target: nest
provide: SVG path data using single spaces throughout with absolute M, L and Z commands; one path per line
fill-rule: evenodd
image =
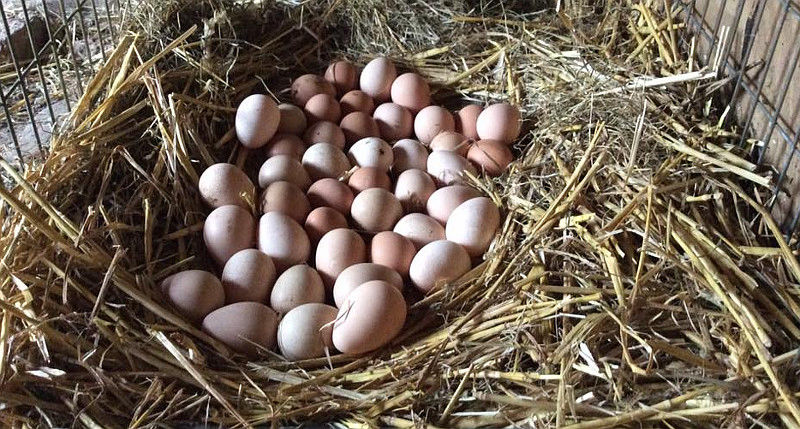
M 0 161 L 14 186 L 2 189 L 0 365 L 2 420 L 8 426 L 152 427 L 204 422 L 227 426 L 329 422 L 349 426 L 567 426 L 571 427 L 800 425 L 796 356 L 800 339 L 799 262 L 763 205 L 772 179 L 746 159 L 715 100 L 726 87 L 713 65 L 702 69 L 693 59 L 691 35 L 685 32 L 680 10 L 664 2 L 567 1 L 531 13 L 531 2 L 474 2 L 466 0 L 391 2 L 376 0 L 250 4 L 161 0 L 130 11 L 131 28 L 98 71 L 45 160 L 20 171 Z M 273 354 L 247 362 L 172 312 L 154 286 L 167 275 L 183 269 L 210 266 L 200 235 L 205 209 L 196 189 L 199 172 L 216 161 L 258 165 L 234 140 L 234 106 L 249 93 L 268 91 L 285 100 L 291 77 L 322 70 L 329 59 L 346 58 L 362 64 L 379 53 L 390 56 L 403 69 L 414 69 L 432 81 L 436 103 L 455 109 L 466 101 L 507 100 L 520 106 L 526 119 L 523 139 L 513 148 L 520 159 L 500 179 L 472 178 L 471 182 L 501 206 L 506 219 L 484 262 L 461 279 L 440 288 L 412 305 L 404 332 L 388 347 L 363 357 L 336 356 L 292 364 Z

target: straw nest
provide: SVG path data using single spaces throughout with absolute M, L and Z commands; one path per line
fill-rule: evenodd
M 123 37 L 74 110 L 67 131 L 56 137 L 48 159 L 21 172 L 1 162 L 14 187 L 0 189 L 2 215 L 0 413 L 4 425 L 35 426 L 140 427 L 206 421 L 227 426 L 329 422 L 345 425 L 532 426 L 605 427 L 799 425 L 797 364 L 800 264 L 761 204 L 772 180 L 736 151 L 734 133 L 721 128 L 713 98 L 723 85 L 714 69 L 699 69 L 683 46 L 693 46 L 678 12 L 664 14 L 665 2 L 561 2 L 559 11 L 520 12 L 531 3 L 508 4 L 449 0 L 398 2 L 367 0 L 251 5 L 165 0 L 148 3 L 128 16 L 135 31 Z M 248 363 L 172 313 L 153 286 L 171 272 L 208 265 L 199 232 L 206 212 L 195 189 L 199 171 L 215 161 L 258 163 L 236 144 L 232 128 L 235 105 L 248 93 L 267 90 L 282 99 L 292 76 L 321 71 L 326 61 L 341 56 L 362 63 L 377 54 L 390 55 L 402 68 L 415 69 L 434 82 L 436 101 L 454 109 L 464 102 L 506 99 L 521 106 L 526 119 L 525 136 L 515 148 L 521 159 L 501 179 L 473 179 L 506 213 L 502 230 L 480 266 L 413 305 L 405 331 L 390 347 L 369 355 L 290 363 L 273 354 Z

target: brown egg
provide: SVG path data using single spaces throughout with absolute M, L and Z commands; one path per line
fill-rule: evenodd
M 383 188 L 387 190 L 391 190 L 391 180 L 389 176 L 382 168 L 372 167 L 362 167 L 355 170 L 348 180 L 348 184 L 353 193 L 356 194 L 366 189 L 373 188 Z
M 452 151 L 462 156 L 466 156 L 472 142 L 472 141 L 461 134 L 453 131 L 446 131 L 437 135 L 430 143 L 430 147 L 432 151 Z
M 241 207 L 232 205 L 227 205 L 215 209 L 207 216 L 203 228 L 203 235 L 206 248 L 211 257 L 222 267 L 231 256 L 241 250 L 253 247 L 256 227 L 254 218 L 249 211 Z
M 278 108 L 280 113 L 280 119 L 277 131 L 277 133 L 297 135 L 297 136 L 301 136 L 307 127 L 307 121 L 304 112 L 300 107 L 287 103 L 278 104 Z
M 493 239 L 500 224 L 500 216 L 498 207 L 487 197 L 478 197 L 466 201 L 459 205 L 451 214 L 447 222 L 446 235 L 447 239 L 464 247 L 471 257 L 481 256 L 488 248 Z
M 381 188 L 371 188 L 362 191 L 355 196 L 351 209 L 351 216 L 357 226 L 365 231 L 372 233 L 383 231 L 391 230 L 403 213 L 402 207 L 398 199 L 390 192 Z
M 309 303 L 321 303 L 325 302 L 325 290 L 320 275 L 316 270 L 305 264 L 292 266 L 282 273 L 275 282 L 270 295 L 270 306 L 279 313 L 284 314 L 301 305 Z
M 345 146 L 345 135 L 341 128 L 333 122 L 324 121 L 320 121 L 309 126 L 304 135 L 304 141 L 308 146 L 318 143 L 327 143 L 335 146 L 342 150 Z
M 343 117 L 355 111 L 360 111 L 370 115 L 372 114 L 375 108 L 373 99 L 368 95 L 362 91 L 358 90 L 352 90 L 342 96 L 339 102 Z
M 310 123 L 315 123 L 321 121 L 327 121 L 335 123 L 339 121 L 341 117 L 341 110 L 338 102 L 335 97 L 328 94 L 318 94 L 310 98 L 304 107 L 304 111 L 309 122 Z
M 258 176 L 258 183 L 261 188 L 265 188 L 275 181 L 286 181 L 294 183 L 302 189 L 307 189 L 311 182 L 311 180 L 300 162 L 296 159 L 289 155 L 277 155 L 267 159 L 260 168 Z
M 320 207 L 324 206 L 332 208 L 338 211 L 344 215 L 349 215 L 352 202 L 354 198 L 354 194 L 347 185 L 340 181 L 332 178 L 323 178 L 313 183 L 307 193 L 308 199 L 313 207 Z
M 455 114 L 455 121 L 456 131 L 462 134 L 466 137 L 475 140 L 479 139 L 476 126 L 478 117 L 483 110 L 482 106 L 474 104 L 471 104 L 464 107 Z
M 356 67 L 351 62 L 341 60 L 331 63 L 328 67 L 324 75 L 325 80 L 333 84 L 340 96 L 354 89 L 358 81 L 358 72 Z
M 359 234 L 352 230 L 344 228 L 335 229 L 325 234 L 319 241 L 315 257 L 315 265 L 327 289 L 333 288 L 335 280 L 344 269 L 354 264 L 364 262 L 366 258 L 366 247 L 363 240 Z
M 426 80 L 416 73 L 404 73 L 396 78 L 391 87 L 391 98 L 393 102 L 408 109 L 415 114 L 430 104 L 430 88 Z
M 420 249 L 415 256 L 410 266 L 409 275 L 414 285 L 423 292 L 427 293 L 439 282 L 448 282 L 457 279 L 470 270 L 471 262 L 468 252 L 461 246 L 448 240 L 438 240 L 430 243 Z
M 356 355 L 375 350 L 387 344 L 400 333 L 405 322 L 407 309 L 405 301 L 401 293 L 392 285 L 384 281 L 376 280 L 365 283 L 352 291 L 338 313 L 333 329 L 332 338 L 334 346 L 345 354 Z
M 393 162 L 393 152 L 391 146 L 383 140 L 377 137 L 368 137 L 357 141 L 351 146 L 348 152 L 348 157 L 353 164 L 362 167 L 374 167 L 382 169 L 384 171 L 388 171 Z
M 370 260 L 374 263 L 386 266 L 396 271 L 404 278 L 408 277 L 410 265 L 416 252 L 416 249 L 411 241 L 404 237 L 392 231 L 384 231 L 377 234 L 372 238 L 370 246 Z
M 497 140 L 501 141 L 507 144 L 513 143 L 519 135 L 521 130 L 521 117 L 518 108 L 507 103 L 498 103 L 486 107 L 480 114 L 476 123 L 476 129 L 480 139 Z
M 392 141 L 409 137 L 413 131 L 413 126 L 414 118 L 410 111 L 404 107 L 394 103 L 383 103 L 374 110 L 373 117 L 378 125 L 381 137 L 387 140 Z
M 226 263 L 221 276 L 221 280 L 225 293 L 225 304 L 244 301 L 265 302 L 269 296 L 276 278 L 276 269 L 270 257 L 256 249 L 245 249 L 234 254 Z
M 445 109 L 439 106 L 428 106 L 421 110 L 416 116 L 414 122 L 414 131 L 417 138 L 422 144 L 429 144 L 435 136 L 444 131 L 454 131 L 455 124 L 452 114 Z
M 290 266 L 303 263 L 308 259 L 310 252 L 310 242 L 303 228 L 296 221 L 284 214 L 277 212 L 267 212 L 260 217 L 258 228 L 258 249 L 270 256 L 278 272 L 282 272 Z
M 324 234 L 335 229 L 348 227 L 346 217 L 340 212 L 330 207 L 318 207 L 310 212 L 306 219 L 304 227 L 307 234 L 313 245 L 316 244 Z
M 345 140 L 348 145 L 367 137 L 380 137 L 380 132 L 377 122 L 367 113 L 358 111 L 346 115 L 340 122 L 340 126 L 343 131 L 345 136 Z
M 445 225 L 453 210 L 461 204 L 466 201 L 480 196 L 480 193 L 476 189 L 462 185 L 451 185 L 439 189 L 432 193 L 427 202 L 426 205 L 428 215 L 435 219 L 443 225 Z
M 163 280 L 161 284 L 161 290 L 171 304 L 185 317 L 193 323 L 199 323 L 207 314 L 224 305 L 225 301 L 225 293 L 222 285 L 215 275 L 206 271 L 198 270 L 187 270 L 172 275 Z
M 385 266 L 373 263 L 358 263 L 350 266 L 343 270 L 337 278 L 334 284 L 333 291 L 333 296 L 337 307 L 341 307 L 350 293 L 359 286 L 369 281 L 376 280 L 382 280 L 392 285 L 402 292 L 403 286 L 403 281 L 401 276 L 394 270 Z
M 467 159 L 476 165 L 488 175 L 494 177 L 501 175 L 506 171 L 509 165 L 513 160 L 513 156 L 507 145 L 501 141 L 493 140 L 479 140 L 473 144 L 467 155 Z
M 436 186 L 430 175 L 424 171 L 417 169 L 409 169 L 400 174 L 396 181 L 394 194 L 398 198 L 406 213 L 424 211 L 428 200 L 431 194 L 436 191 Z
M 261 213 L 274 212 L 279 212 L 288 216 L 299 223 L 304 222 L 310 209 L 310 204 L 304 192 L 296 185 L 290 182 L 284 181 L 278 181 L 270 184 L 261 194 L 260 203 Z
M 277 340 L 281 352 L 286 359 L 293 361 L 325 357 L 326 349 L 333 355 L 332 330 L 338 311 L 336 308 L 325 304 L 317 303 L 307 303 L 293 309 L 283 316 L 278 327 Z
M 339 147 L 326 143 L 316 143 L 307 148 L 302 160 L 302 164 L 308 173 L 312 180 L 317 181 L 323 178 L 338 178 L 350 169 L 350 164 L 347 157 Z
M 300 106 L 305 106 L 309 99 L 315 95 L 323 93 L 335 96 L 336 92 L 335 87 L 320 76 L 312 74 L 307 74 L 301 76 L 294 80 L 291 86 L 291 93 L 295 105 Z
M 278 322 L 277 314 L 264 304 L 253 302 L 239 302 L 224 306 L 207 315 L 203 320 L 202 327 L 204 331 L 237 352 L 253 357 L 258 355 L 259 350 L 271 350 L 275 347 Z
M 462 173 L 467 172 L 473 175 L 477 175 L 477 172 L 467 159 L 454 152 L 444 151 L 434 151 L 429 154 L 427 162 L 427 171 L 435 180 L 441 186 L 456 183 L 464 183 L 467 179 Z
M 412 168 L 423 170 L 427 170 L 427 162 L 428 152 L 427 148 L 416 140 L 410 139 L 403 139 L 396 142 L 392 147 L 394 162 L 391 170 L 396 174 Z
M 364 66 L 360 76 L 360 89 L 368 95 L 381 102 L 387 101 L 390 97 L 391 86 L 397 75 L 395 65 L 388 59 L 383 57 L 379 57 L 372 60 Z
M 420 213 L 410 213 L 399 220 L 394 227 L 393 231 L 409 239 L 414 245 L 417 250 L 431 242 L 445 239 L 445 228 L 434 219 L 427 215 Z
M 243 146 L 253 149 L 258 148 L 266 144 L 273 136 L 277 131 L 280 120 L 280 113 L 277 104 L 268 96 L 261 94 L 255 94 L 247 97 L 242 101 L 237 109 L 235 119 L 235 129 L 237 138 Z
M 306 148 L 305 144 L 297 135 L 291 134 L 276 134 L 265 147 L 265 153 L 268 158 L 279 155 L 288 155 L 299 161 L 304 153 Z
M 199 193 L 206 204 L 213 208 L 220 207 L 226 205 L 237 205 L 249 210 L 251 203 L 254 202 L 255 188 L 253 184 L 244 172 L 233 164 L 222 163 L 218 163 L 208 167 L 202 174 L 199 179 L 198 185 Z

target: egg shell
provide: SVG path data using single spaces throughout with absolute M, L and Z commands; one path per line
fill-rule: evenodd
M 325 357 L 326 348 L 333 354 L 332 332 L 333 324 L 338 312 L 337 308 L 322 303 L 308 303 L 294 308 L 283 316 L 278 327 L 277 342 L 281 352 L 286 359 L 293 361 Z
M 358 227 L 370 233 L 391 230 L 403 213 L 402 207 L 398 199 L 390 192 L 381 188 L 371 188 L 362 191 L 355 196 L 351 209 L 351 217 Z
M 428 215 L 440 222 L 444 226 L 453 210 L 461 204 L 466 201 L 480 196 L 480 192 L 473 188 L 463 185 L 451 185 L 439 189 L 432 193 L 427 202 L 426 205 Z
M 323 178 L 338 178 L 350 169 L 351 165 L 347 157 L 339 147 L 326 143 L 316 143 L 307 148 L 301 163 L 313 181 L 317 181 Z
M 256 225 L 254 219 L 250 212 L 241 207 L 233 205 L 227 205 L 214 209 L 206 218 L 203 228 L 204 243 L 208 252 L 217 264 L 223 266 L 231 256 L 241 250 L 254 247 Z
M 478 117 L 483 110 L 482 106 L 475 104 L 471 104 L 464 107 L 457 112 L 454 117 L 455 121 L 456 131 L 471 139 L 476 140 L 481 139 L 478 135 L 476 126 Z
M 391 180 L 389 176 L 382 168 L 372 167 L 361 167 L 354 171 L 349 178 L 348 184 L 353 193 L 357 194 L 365 189 L 374 188 L 383 188 L 387 190 L 391 190 Z
M 468 252 L 461 246 L 448 240 L 439 240 L 430 243 L 420 249 L 414 257 L 409 269 L 409 276 L 412 282 L 417 288 L 426 293 L 433 289 L 437 282 L 449 282 L 458 278 L 470 270 L 471 262 Z
M 203 319 L 202 326 L 203 331 L 225 344 L 232 349 L 251 358 L 257 356 L 260 349 L 270 350 L 275 348 L 278 323 L 277 314 L 264 304 L 253 302 L 239 302 L 224 306 L 210 313 Z
M 235 131 L 238 139 L 243 146 L 252 149 L 258 148 L 266 144 L 273 136 L 276 132 L 278 128 L 280 120 L 280 112 L 276 103 L 268 96 L 261 94 L 254 94 L 245 98 L 240 104 L 237 109 L 235 119 Z
M 380 137 L 380 131 L 377 122 L 366 112 L 357 111 L 348 114 L 340 121 L 340 126 L 344 133 L 346 144 L 350 145 L 362 139 L 369 137 Z
M 309 126 L 303 137 L 305 143 L 309 146 L 318 143 L 325 143 L 332 144 L 342 150 L 345 146 L 345 135 L 341 128 L 335 123 L 327 121 L 319 121 Z
M 335 123 L 339 121 L 341 117 L 341 110 L 337 99 L 329 94 L 323 94 L 317 94 L 310 98 L 304 107 L 304 112 L 309 123 L 315 123 L 321 121 L 327 121 Z
M 429 154 L 427 162 L 427 171 L 435 180 L 439 186 L 450 185 L 454 183 L 462 183 L 467 180 L 462 173 L 467 172 L 477 176 L 477 171 L 467 159 L 454 152 L 444 151 L 434 151 Z
M 513 160 L 513 155 L 507 145 L 501 141 L 493 140 L 479 140 L 472 145 L 467 155 L 467 159 L 488 175 L 494 177 L 502 175 L 507 169 L 509 165 Z
M 225 295 L 225 304 L 244 301 L 265 302 L 269 296 L 276 278 L 276 269 L 270 257 L 256 249 L 245 249 L 234 254 L 227 262 L 222 271 L 221 280 Z
M 335 86 L 338 95 L 342 95 L 354 89 L 358 82 L 358 71 L 355 65 L 347 61 L 339 60 L 330 64 L 326 70 L 323 78 Z
M 342 96 L 339 101 L 343 117 L 344 116 L 356 111 L 360 111 L 370 115 L 372 114 L 375 108 L 374 100 L 368 95 L 362 91 L 358 90 L 352 90 Z
M 388 171 L 393 162 L 393 152 L 391 146 L 385 141 L 376 137 L 367 137 L 356 142 L 348 151 L 348 157 L 353 164 L 362 167 L 374 167 L 382 169 L 384 171 Z
M 421 213 L 411 213 L 402 217 L 394 226 L 393 231 L 405 237 L 411 241 L 417 250 L 431 242 L 445 239 L 445 228 L 437 221 L 429 216 Z
M 199 270 L 187 270 L 172 275 L 162 281 L 161 290 L 169 302 L 185 317 L 193 323 L 199 323 L 207 314 L 224 305 L 225 301 L 225 294 L 222 283 L 210 272 Z
M 478 197 L 466 201 L 461 204 L 451 213 L 446 226 L 446 239 L 464 247 L 472 258 L 482 255 L 488 248 L 494 238 L 500 223 L 500 215 L 498 207 L 487 197 Z
M 422 170 L 416 169 L 410 169 L 401 173 L 396 180 L 394 193 L 400 202 L 403 208 L 406 213 L 424 211 L 428 200 L 431 194 L 436 191 L 436 186 L 433 180 L 429 174 Z
M 383 103 L 376 108 L 373 114 L 373 117 L 378 125 L 380 134 L 383 139 L 391 141 L 407 138 L 412 134 L 414 118 L 411 112 L 404 107 L 394 103 Z
M 347 220 L 342 213 L 330 207 L 318 207 L 311 211 L 305 221 L 304 228 L 312 244 L 316 244 L 324 234 L 335 229 L 348 227 Z
M 452 131 L 445 131 L 434 137 L 430 144 L 431 151 L 448 151 L 455 152 L 462 156 L 466 156 L 469 149 L 472 143 L 472 140 L 459 133 Z
M 408 109 L 415 114 L 430 104 L 430 88 L 427 81 L 421 76 L 415 73 L 404 73 L 396 78 L 391 87 L 391 98 L 393 102 Z
M 416 253 L 416 249 L 411 241 L 396 232 L 390 231 L 384 231 L 375 235 L 372 239 L 370 245 L 370 261 L 374 263 L 386 266 L 396 271 L 404 278 L 408 278 L 410 265 Z
M 223 163 L 218 163 L 208 167 L 200 176 L 198 184 L 199 193 L 206 204 L 213 208 L 220 207 L 226 205 L 236 205 L 248 209 L 250 208 L 255 196 L 255 188 L 252 182 L 244 172 L 233 164 Z
M 287 103 L 283 103 L 278 105 L 280 117 L 277 133 L 301 136 L 307 127 L 307 121 L 304 112 L 300 107 Z
M 279 313 L 284 314 L 301 305 L 309 303 L 325 303 L 325 288 L 318 272 L 313 268 L 304 264 L 292 266 L 282 273 L 275 282 L 269 299 L 270 305 L 273 309 Z
M 400 333 L 405 322 L 407 312 L 405 300 L 400 292 L 393 286 L 385 281 L 375 280 L 363 284 L 352 291 L 339 311 L 333 328 L 332 339 L 334 346 L 339 350 L 348 355 L 356 355 L 375 350 L 387 344 Z
M 397 174 L 412 168 L 423 170 L 427 170 L 428 149 L 417 140 L 409 139 L 402 139 L 394 143 L 392 147 L 394 162 L 392 167 L 392 171 Z
M 270 256 L 278 273 L 282 272 L 291 266 L 303 263 L 308 259 L 310 252 L 310 242 L 304 230 L 299 223 L 283 213 L 275 212 L 267 212 L 260 217 L 258 228 L 258 249 Z
M 496 140 L 511 144 L 518 138 L 521 130 L 521 117 L 518 108 L 507 103 L 500 103 L 490 105 L 483 110 L 478 117 L 476 124 L 477 135 L 482 139 Z
M 326 81 L 323 77 L 313 74 L 307 74 L 301 76 L 294 80 L 291 86 L 291 94 L 295 105 L 300 106 L 305 106 L 309 99 L 315 95 L 323 93 L 335 96 L 336 92 L 335 88 L 331 83 Z
M 359 286 L 369 281 L 380 280 L 387 282 L 402 292 L 403 288 L 403 280 L 399 273 L 388 267 L 383 265 L 366 262 L 352 265 L 343 270 L 337 278 L 334 284 L 333 291 L 334 301 L 337 307 L 341 307 L 350 293 Z
M 315 258 L 315 266 L 323 280 L 323 284 L 329 289 L 333 287 L 335 280 L 344 269 L 354 264 L 366 261 L 366 246 L 363 240 L 359 234 L 352 230 L 345 228 L 339 229 L 335 229 L 325 234 L 320 240 L 317 247 Z
M 299 161 L 304 153 L 306 148 L 306 146 L 301 138 L 293 134 L 276 134 L 267 144 L 264 148 L 265 153 L 268 158 L 279 155 L 287 155 Z
M 310 210 L 310 204 L 304 192 L 296 185 L 290 182 L 284 181 L 278 181 L 272 183 L 261 193 L 260 204 L 261 213 L 274 212 L 279 212 L 288 216 L 299 223 L 304 222 Z
M 417 138 L 422 144 L 429 144 L 435 136 L 444 131 L 454 131 L 455 125 L 454 119 L 451 113 L 445 109 L 439 106 L 428 106 L 417 113 L 414 122 L 414 131 Z
M 381 102 L 387 101 L 390 97 L 391 86 L 397 76 L 396 68 L 390 60 L 384 57 L 378 57 L 366 64 L 362 70 L 359 81 L 360 89 L 368 95 Z
M 295 184 L 302 189 L 307 189 L 311 182 L 311 180 L 300 162 L 296 159 L 289 155 L 277 155 L 267 159 L 259 169 L 258 180 L 259 187 L 264 188 L 277 181 L 287 181 Z
M 350 208 L 354 198 L 354 194 L 346 184 L 338 180 L 331 178 L 323 178 L 313 183 L 307 193 L 308 199 L 313 207 L 321 207 L 326 206 L 334 209 L 346 216 L 350 214 Z

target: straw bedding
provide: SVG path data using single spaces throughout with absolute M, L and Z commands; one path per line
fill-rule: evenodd
M 561 2 L 558 13 L 544 1 L 542 11 L 530 12 L 531 2 L 414 1 L 397 4 L 376 0 L 249 4 L 164 0 L 130 11 L 131 28 L 92 82 L 46 160 L 21 171 L 0 162 L 13 186 L 2 189 L 0 369 L 3 426 L 147 427 L 197 421 L 233 426 L 327 422 L 351 426 L 502 426 L 635 427 L 800 425 L 797 370 L 800 263 L 761 205 L 772 179 L 732 146 L 736 131 L 721 128 L 725 113 L 715 108 L 715 95 L 725 87 L 713 69 L 701 69 L 683 46 L 692 45 L 679 14 L 665 15 L 667 2 Z M 281 99 L 293 76 L 322 70 L 326 61 L 340 56 L 362 63 L 377 54 L 390 55 L 402 68 L 415 69 L 434 82 L 436 101 L 455 110 L 462 102 L 505 99 L 520 105 L 526 119 L 524 139 L 514 147 L 520 158 L 506 175 L 495 180 L 473 178 L 472 183 L 501 204 L 506 222 L 480 267 L 413 304 L 404 333 L 388 348 L 361 358 L 339 356 L 294 364 L 272 355 L 248 363 L 177 316 L 164 304 L 154 285 L 179 269 L 208 266 L 200 232 L 205 210 L 195 188 L 199 171 L 218 160 L 254 166 L 260 162 L 240 149 L 232 131 L 234 107 L 246 95 L 268 89 Z

